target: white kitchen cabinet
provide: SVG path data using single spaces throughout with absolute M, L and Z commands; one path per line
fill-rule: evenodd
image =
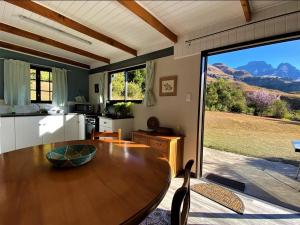
M 27 147 L 32 146 L 39 145 L 43 143 L 43 131 L 42 126 L 44 123 L 45 116 L 28 116 L 24 117 L 15 117 L 15 125 L 16 145 L 16 149 L 24 148 Z
M 64 115 L 49 115 L 40 121 L 41 126 L 40 127 L 40 134 L 42 135 L 43 139 L 43 144 L 47 144 L 57 142 L 61 142 L 65 140 L 64 121 Z
M 65 124 L 64 128 L 65 136 L 65 141 L 77 140 L 81 140 L 85 139 L 85 128 L 84 115 L 70 114 L 69 114 L 65 116 Z
M 106 132 L 104 131 L 111 132 L 115 132 L 120 128 L 122 131 L 122 139 L 126 140 L 131 138 L 131 133 L 133 130 L 133 118 L 117 119 L 113 119 L 105 117 L 99 117 L 99 131 L 102 132 Z
M 3 153 L 14 150 L 16 146 L 15 139 L 15 126 L 14 117 L 1 117 L 0 120 L 0 153 Z
M 85 126 L 85 115 L 80 114 L 79 116 L 78 114 L 79 122 L 79 140 L 85 140 L 86 138 L 85 133 L 86 135 Z

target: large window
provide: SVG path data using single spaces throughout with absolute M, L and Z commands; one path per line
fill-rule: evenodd
M 125 101 L 140 102 L 143 100 L 145 91 L 145 76 L 146 72 L 145 69 L 145 65 L 141 65 L 141 66 L 134 67 L 123 70 L 111 72 L 109 75 L 109 100 L 114 101 Z
M 51 69 L 44 68 L 33 66 L 32 65 L 30 70 L 31 84 L 30 82 L 31 90 L 31 102 L 36 103 L 51 103 L 52 101 L 52 74 Z

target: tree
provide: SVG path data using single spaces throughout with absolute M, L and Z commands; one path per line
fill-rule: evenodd
M 288 106 L 286 102 L 282 100 L 275 100 L 270 107 L 270 111 L 272 116 L 276 118 L 280 118 L 281 119 L 285 117 L 285 116 L 288 112 Z
M 245 96 L 243 92 L 240 88 L 237 87 L 232 85 L 231 83 L 226 80 L 222 79 L 219 79 L 213 82 L 212 82 L 207 85 L 206 96 L 206 106 L 208 110 L 226 111 L 235 112 L 240 112 L 238 113 L 245 111 L 247 107 L 246 104 L 246 100 Z
M 248 103 L 249 106 L 255 108 L 254 114 L 256 115 L 260 115 L 262 116 L 265 111 L 272 105 L 275 100 L 279 99 L 280 98 L 276 95 L 269 92 L 262 90 L 258 90 L 260 91 L 255 91 L 251 93 L 248 93 L 247 97 Z

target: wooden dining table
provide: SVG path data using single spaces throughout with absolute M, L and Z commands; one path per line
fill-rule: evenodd
M 103 225 L 126 224 L 138 224 L 159 205 L 168 190 L 170 182 L 170 168 L 168 162 L 148 146 L 124 141 L 114 141 L 84 140 L 41 145 L 5 153 L 0 155 L 0 225 Z M 76 168 L 60 169 L 53 167 L 46 157 L 46 153 L 57 147 L 71 144 L 90 144 L 95 146 L 97 150 L 95 158 L 86 164 Z

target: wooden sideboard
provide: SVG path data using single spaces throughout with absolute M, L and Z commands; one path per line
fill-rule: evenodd
M 158 151 L 159 155 L 162 157 L 167 159 L 170 165 L 171 169 L 171 176 L 174 177 L 183 169 L 183 155 L 184 141 L 184 137 L 180 136 L 165 136 L 157 134 L 157 133 L 141 131 L 136 131 L 132 132 L 132 141 L 150 146 L 154 150 Z

